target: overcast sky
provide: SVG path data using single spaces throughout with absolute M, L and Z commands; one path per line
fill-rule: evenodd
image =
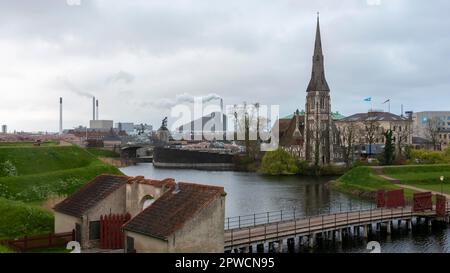
M 382 101 L 391 98 L 391 111 L 398 114 L 403 103 L 406 110 L 450 110 L 450 16 L 450 0 L 325 0 L 319 1 L 285 0 L 199 0 L 193 1 L 169 0 L 79 0 L 81 5 L 71 5 L 78 0 L 0 0 L 0 124 L 8 124 L 10 130 L 40 130 L 57 131 L 59 114 L 58 97 L 64 97 L 64 129 L 87 124 L 92 115 L 91 94 L 100 99 L 100 118 L 118 121 L 145 122 L 159 126 L 163 117 L 168 114 L 171 101 L 194 95 L 218 94 L 224 98 L 225 104 L 235 104 L 245 101 L 279 105 L 282 116 L 304 108 L 306 91 L 310 75 L 315 32 L 316 12 L 320 11 L 321 28 L 327 80 L 331 89 L 332 108 L 346 115 L 367 110 L 371 106 L 363 101 L 364 97 L 373 96 L 373 107 L 383 109 Z

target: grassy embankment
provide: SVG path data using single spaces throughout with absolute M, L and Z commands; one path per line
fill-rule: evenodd
M 446 164 L 442 164 L 438 165 L 419 165 L 397 166 L 390 166 L 384 168 L 384 173 L 388 176 L 392 177 L 399 180 L 404 184 L 438 192 L 440 192 L 442 186 L 444 193 L 450 194 L 450 165 Z M 440 176 L 444 176 L 444 182 L 441 186 Z
M 417 165 L 395 166 L 389 166 L 383 167 L 383 173 L 387 176 L 400 180 L 401 184 L 413 186 L 423 189 L 441 192 L 441 185 L 440 176 L 447 177 L 444 181 L 443 188 L 444 192 L 450 194 L 450 165 L 443 164 L 439 165 L 435 164 L 436 165 Z M 400 189 L 400 187 L 390 182 L 376 174 L 370 167 L 358 167 L 349 171 L 332 184 L 332 187 L 356 195 L 369 197 L 372 192 L 382 189 L 387 190 L 391 190 Z M 405 188 L 405 192 L 407 199 L 412 199 L 413 191 Z
M 58 196 L 64 196 L 72 193 L 93 178 L 102 173 L 121 174 L 118 169 L 103 163 L 90 153 L 83 149 L 75 146 L 60 147 L 52 146 L 37 147 L 22 145 L 5 145 L 0 147 L 0 163 L 10 161 L 16 170 L 16 176 L 0 177 L 0 239 L 9 239 L 18 237 L 45 234 L 53 231 L 53 215 L 49 210 L 42 207 L 48 199 Z
M 378 190 L 392 190 L 401 189 L 398 186 L 375 174 L 374 170 L 369 167 L 365 166 L 361 166 L 352 169 L 332 183 L 331 186 L 336 189 L 355 195 L 365 198 L 371 198 L 373 193 Z M 405 190 L 405 194 L 407 199 L 412 199 L 413 191 L 409 190 Z

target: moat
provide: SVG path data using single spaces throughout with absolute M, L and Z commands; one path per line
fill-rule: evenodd
M 224 186 L 227 193 L 226 204 L 226 217 L 230 217 L 270 211 L 291 210 L 296 209 L 298 215 L 314 215 L 331 211 L 344 211 L 350 208 L 371 207 L 371 203 L 331 189 L 327 186 L 327 182 L 333 179 L 333 177 L 322 177 L 318 178 L 294 176 L 288 177 L 272 177 L 259 175 L 254 173 L 224 172 L 172 169 L 157 169 L 150 163 L 142 163 L 135 166 L 120 168 L 123 173 L 132 176 L 142 175 L 147 178 L 160 179 L 171 177 L 178 181 Z M 433 228 L 432 232 L 417 228 L 410 232 L 394 232 L 391 236 L 381 235 L 374 235 L 368 239 L 380 241 L 383 252 L 404 252 L 408 253 L 423 252 L 450 252 L 450 229 L 444 228 Z M 367 241 L 361 240 L 349 243 L 326 245 L 316 248 L 314 252 L 367 252 L 366 247 Z M 297 249 L 296 252 L 308 252 L 308 249 Z

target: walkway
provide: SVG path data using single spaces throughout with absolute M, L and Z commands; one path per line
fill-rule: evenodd
M 321 215 L 306 218 L 281 221 L 264 224 L 251 225 L 246 227 L 236 228 L 225 230 L 225 250 L 232 250 L 242 248 L 248 248 L 254 244 L 259 245 L 267 243 L 277 242 L 298 237 L 308 237 L 310 247 L 314 245 L 317 235 L 338 240 L 342 240 L 342 234 L 347 233 L 353 228 L 356 233 L 362 232 L 363 236 L 367 237 L 374 223 L 380 225 L 385 223 L 389 234 L 394 220 L 402 221 L 406 221 L 407 228 L 411 228 L 413 219 L 437 219 L 436 211 L 413 212 L 411 207 L 405 208 L 385 209 L 372 209 Z M 450 209 L 447 204 L 447 211 Z M 450 220 L 446 218 L 442 220 Z
M 374 166 L 372 168 L 377 175 L 392 183 L 401 188 L 408 189 L 419 192 L 430 192 L 433 194 L 444 195 L 447 199 L 448 200 L 450 199 L 450 195 L 448 194 L 443 194 L 440 192 L 430 190 L 417 187 L 418 186 L 413 186 L 404 184 L 398 179 L 388 176 L 384 174 L 384 168 L 381 166 Z

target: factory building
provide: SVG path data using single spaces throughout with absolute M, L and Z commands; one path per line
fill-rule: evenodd
M 116 128 L 120 131 L 124 131 L 128 133 L 129 134 L 134 132 L 135 128 L 134 123 L 128 122 L 120 122 L 116 124 Z
M 113 129 L 113 120 L 91 120 L 90 123 L 90 129 L 103 130 L 109 130 Z

